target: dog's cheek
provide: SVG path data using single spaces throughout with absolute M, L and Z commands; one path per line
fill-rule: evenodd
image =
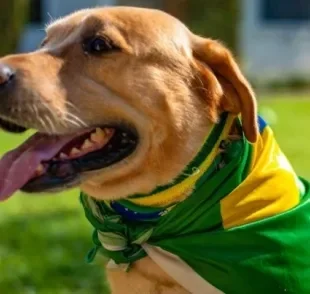
M 168 132 L 166 128 L 162 125 L 158 124 L 156 124 L 153 126 L 152 135 L 151 133 L 152 139 L 152 146 L 156 148 L 157 147 L 161 145 L 166 140 L 168 136 Z

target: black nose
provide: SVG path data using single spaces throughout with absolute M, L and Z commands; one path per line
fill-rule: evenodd
M 0 87 L 3 86 L 8 83 L 8 82 L 14 78 L 14 71 L 8 66 L 4 64 L 0 64 Z

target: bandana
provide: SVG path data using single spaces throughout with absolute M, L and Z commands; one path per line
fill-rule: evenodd
M 88 219 L 95 228 L 93 238 L 95 246 L 88 256 L 90 262 L 99 251 L 109 259 L 108 267 L 117 267 L 130 270 L 130 264 L 148 255 L 154 261 L 191 293 L 237 293 L 262 293 L 265 289 L 277 293 L 294 293 L 303 294 L 310 293 L 310 252 L 309 248 L 310 208 L 310 183 L 297 176 L 276 142 L 271 128 L 259 116 L 260 135 L 258 141 L 251 146 L 242 135 L 240 140 L 226 141 L 233 122 L 237 121 L 237 125 L 242 133 L 240 120 L 225 113 L 219 123 L 215 126 L 195 159 L 173 183 L 157 189 L 148 195 L 134 195 L 126 200 L 109 202 L 96 200 L 81 192 L 81 201 Z M 177 196 L 192 191 L 186 199 L 179 199 Z

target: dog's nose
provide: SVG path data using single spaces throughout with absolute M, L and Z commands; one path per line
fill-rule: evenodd
M 6 84 L 12 79 L 14 78 L 14 71 L 8 66 L 4 64 L 0 64 L 0 87 L 5 85 Z

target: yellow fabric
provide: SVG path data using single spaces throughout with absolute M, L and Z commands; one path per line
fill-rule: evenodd
M 272 130 L 267 126 L 264 130 L 258 141 L 253 147 L 253 157 L 248 177 L 230 194 L 221 200 L 220 206 L 222 219 L 224 228 L 229 228 L 245 224 L 265 218 L 273 216 L 290 209 L 297 205 L 300 199 L 300 193 L 298 187 L 298 179 L 293 169 L 284 154 L 283 154 L 274 138 Z
M 231 129 L 235 116 L 229 114 L 226 124 L 222 133 L 209 155 L 202 163 L 198 168 L 197 166 L 197 172 L 187 178 L 179 184 L 175 185 L 168 189 L 158 193 L 145 197 L 141 198 L 129 199 L 128 200 L 137 205 L 146 206 L 157 206 L 166 205 L 180 201 L 184 195 L 193 189 L 194 185 L 210 166 L 214 160 L 217 155 L 218 149 L 220 144 L 223 139 L 227 138 Z

